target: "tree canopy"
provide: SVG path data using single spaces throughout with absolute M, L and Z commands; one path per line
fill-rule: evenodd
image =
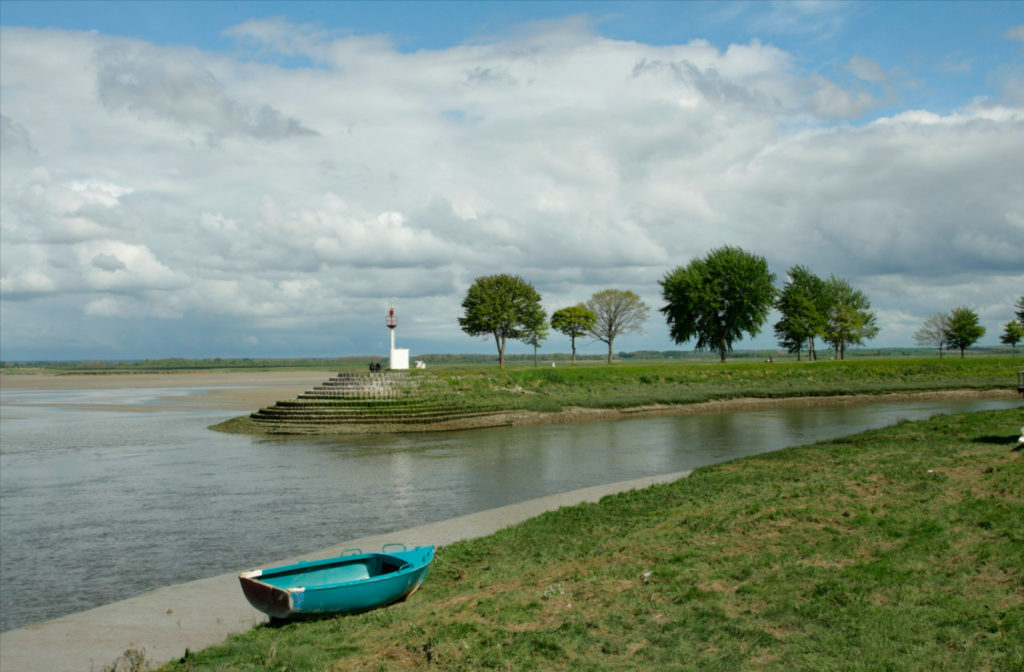
M 595 327 L 596 316 L 582 304 L 576 305 L 560 309 L 554 312 L 551 317 L 551 326 L 556 330 L 570 337 L 572 354 L 572 364 L 576 363 L 576 354 L 575 339 L 588 333 Z
M 478 277 L 469 288 L 462 304 L 464 314 L 458 320 L 463 331 L 472 336 L 493 336 L 498 350 L 500 368 L 504 366 L 504 356 L 507 339 L 528 341 L 532 338 L 539 342 L 541 333 L 545 331 L 546 316 L 541 306 L 541 297 L 534 287 L 517 275 L 497 274 Z
M 948 340 L 949 347 L 960 349 L 962 359 L 964 356 L 964 350 L 972 345 L 985 335 L 986 329 L 979 324 L 979 317 L 974 311 L 966 307 L 961 306 L 953 309 L 950 315 L 950 332 Z
M 594 325 L 589 329 L 590 335 L 608 345 L 608 363 L 612 364 L 613 352 L 613 341 L 618 336 L 629 333 L 643 333 L 643 325 L 647 318 L 648 307 L 637 294 L 629 290 L 607 289 L 594 293 L 585 306 L 595 317 Z
M 825 283 L 825 296 L 829 307 L 823 335 L 824 340 L 833 346 L 835 359 L 845 359 L 845 350 L 850 345 L 862 345 L 864 341 L 875 337 L 878 332 L 875 313 L 870 310 L 870 302 L 863 292 L 852 287 L 847 280 L 832 275 Z
M 1004 344 L 1011 345 L 1014 356 L 1016 344 L 1024 340 L 1024 329 L 1019 322 L 1011 321 L 1004 325 L 1004 331 L 999 340 Z
M 946 313 L 938 313 L 927 318 L 921 328 L 920 327 L 914 335 L 915 342 L 922 346 L 933 346 L 937 348 L 941 359 L 943 350 L 948 341 L 950 328 L 950 316 Z
M 823 333 L 826 320 L 823 302 L 825 283 L 805 266 L 797 265 L 790 268 L 788 272 L 789 280 L 779 294 L 774 307 L 780 312 L 781 318 L 773 327 L 779 345 L 800 358 L 801 350 L 806 343 L 809 358 L 815 358 L 814 339 Z
M 775 299 L 774 276 L 769 270 L 765 258 L 747 252 L 737 247 L 726 246 L 711 251 L 705 258 L 693 260 L 687 267 L 678 267 L 668 273 L 659 282 L 666 305 L 660 309 L 666 316 L 671 336 L 676 343 L 683 343 L 697 337 L 696 350 L 710 349 L 718 352 L 723 363 L 734 341 L 741 339 L 744 331 L 752 336 L 758 334 Z

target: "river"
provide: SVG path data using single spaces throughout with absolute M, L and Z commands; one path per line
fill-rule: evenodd
M 394 531 L 577 488 L 683 470 L 940 413 L 1019 407 L 1021 402 L 1005 400 L 928 401 L 741 411 L 578 424 L 500 428 L 459 432 L 376 437 L 267 438 L 219 434 L 206 428 L 238 412 L 185 409 L 139 412 L 137 407 L 170 392 L 157 389 L 18 391 L 4 394 L 0 411 L 0 632 L 111 602 L 158 587 L 253 567 L 368 535 Z M 80 410 L 82 400 L 102 404 L 105 410 Z M 200 387 L 172 394 L 200 394 Z

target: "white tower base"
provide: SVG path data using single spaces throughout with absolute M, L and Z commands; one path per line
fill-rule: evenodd
M 390 352 L 390 370 L 409 370 L 409 349 L 392 349 Z

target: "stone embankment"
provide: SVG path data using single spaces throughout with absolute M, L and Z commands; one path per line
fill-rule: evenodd
M 355 425 L 428 425 L 468 419 L 494 413 L 494 408 L 473 408 L 457 403 L 448 395 L 436 377 L 425 372 L 385 371 L 386 372 L 341 373 L 299 395 L 296 399 L 277 402 L 273 407 L 263 408 L 251 414 L 250 419 L 270 430 L 289 431 L 321 430 L 326 426 Z

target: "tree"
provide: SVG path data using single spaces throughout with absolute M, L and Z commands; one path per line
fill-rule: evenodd
M 522 340 L 529 345 L 533 346 L 535 368 L 538 368 L 538 360 L 537 351 L 540 345 L 548 336 L 546 319 L 539 323 L 529 326 L 527 336 Z
M 647 318 L 648 307 L 637 294 L 629 290 L 607 289 L 595 293 L 584 305 L 596 318 L 588 333 L 598 340 L 608 344 L 608 364 L 612 363 L 614 338 L 629 333 L 643 333 L 643 325 Z
M 1016 310 L 1015 314 L 1018 322 L 1024 329 L 1024 296 L 1021 296 L 1016 305 Z
M 575 305 L 555 311 L 551 317 L 551 326 L 558 331 L 570 337 L 572 353 L 572 364 L 576 363 L 575 339 L 586 334 L 595 327 L 596 316 L 582 304 Z
M 821 305 L 824 292 L 824 282 L 804 266 L 797 265 L 790 268 L 788 272 L 789 280 L 779 294 L 774 307 L 781 313 L 782 317 L 774 326 L 774 331 L 779 344 L 789 352 L 797 354 L 799 362 L 802 347 L 806 342 L 808 349 L 808 358 L 814 358 L 814 339 L 823 332 L 825 320 Z
M 833 346 L 835 359 L 845 359 L 846 346 L 855 345 L 862 345 L 864 341 L 875 337 L 878 332 L 875 313 L 870 310 L 870 302 L 863 292 L 852 287 L 847 280 L 832 275 L 825 283 L 825 296 L 829 307 L 823 334 L 824 340 Z
M 950 316 L 946 313 L 938 313 L 927 318 L 922 327 L 915 332 L 914 338 L 917 343 L 922 346 L 933 346 L 937 348 L 941 359 L 943 350 L 948 341 L 950 325 Z
M 660 309 L 666 316 L 672 338 L 679 344 L 697 337 L 696 350 L 710 349 L 718 352 L 723 363 L 734 341 L 741 339 L 744 332 L 756 335 L 766 319 L 775 297 L 774 276 L 769 270 L 764 258 L 735 247 L 726 246 L 711 251 L 705 258 L 693 260 L 687 267 L 678 267 L 668 273 L 659 282 L 666 305 Z
M 526 340 L 535 332 L 543 328 L 546 316 L 541 306 L 541 296 L 530 284 L 517 275 L 498 274 L 478 277 L 469 288 L 462 304 L 464 315 L 458 319 L 463 331 L 472 336 L 493 336 L 498 350 L 500 367 L 504 368 L 504 355 L 507 339 Z
M 980 325 L 978 315 L 971 309 L 964 307 L 957 307 L 950 313 L 950 333 L 948 341 L 949 347 L 959 349 L 961 353 L 961 358 L 964 359 L 964 350 L 972 345 L 985 335 L 986 329 Z
M 1013 354 L 1015 357 L 1015 348 L 1016 344 L 1024 340 L 1024 329 L 1019 322 L 1012 321 L 1005 324 L 1003 333 L 1000 338 L 1002 343 L 1011 345 Z

